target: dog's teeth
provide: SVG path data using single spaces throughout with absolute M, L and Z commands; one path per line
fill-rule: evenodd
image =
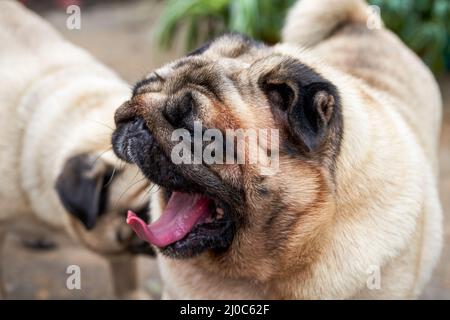
M 216 207 L 216 213 L 217 213 L 216 217 L 217 219 L 221 219 L 222 218 L 224 214 L 224 210 L 222 208 L 218 207 L 217 209 Z
M 212 223 L 214 219 L 210 216 L 209 216 L 205 219 L 205 223 Z

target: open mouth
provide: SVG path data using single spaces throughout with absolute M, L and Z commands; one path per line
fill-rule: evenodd
M 170 256 L 185 257 L 190 257 L 199 253 L 207 249 L 220 250 L 228 247 L 233 237 L 233 224 L 228 209 L 221 202 L 202 194 L 192 194 L 181 192 L 171 192 L 170 197 L 164 210 L 159 218 L 151 224 L 147 224 L 135 214 L 131 211 L 128 212 L 127 222 L 133 229 L 140 238 L 160 248 L 162 252 Z
M 226 250 L 231 244 L 235 231 L 235 216 L 233 207 L 207 190 L 211 189 L 185 177 L 181 167 L 175 165 L 164 155 L 154 139 L 139 119 L 126 124 L 118 130 L 113 139 L 113 145 L 118 156 L 127 161 L 135 163 L 150 180 L 164 189 L 167 196 L 167 203 L 160 217 L 155 221 L 148 224 L 132 211 L 128 212 L 127 222 L 141 239 L 158 247 L 163 254 L 179 258 L 192 257 L 208 249 L 218 252 Z

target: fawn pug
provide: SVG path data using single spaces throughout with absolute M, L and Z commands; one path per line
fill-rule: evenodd
M 2 46 L 0 53 L 0 133 L 1 137 L 0 160 L 0 170 L 2 182 L 0 186 L 0 246 L 9 232 L 20 232 L 26 236 L 39 236 L 56 232 L 66 232 L 90 249 L 103 255 L 110 261 L 116 293 L 120 297 L 136 297 L 138 283 L 133 253 L 151 253 L 151 249 L 136 237 L 125 224 L 126 209 L 130 206 L 139 211 L 142 218 L 147 219 L 147 201 L 142 196 L 149 183 L 141 179 L 136 169 L 124 164 L 110 150 L 110 134 L 114 125 L 113 118 L 117 104 L 129 95 L 128 85 L 84 51 L 68 43 L 44 21 L 14 1 L 0 1 L 0 42 Z M 1 259 L 0 276 L 6 261 Z
M 441 250 L 442 218 L 437 189 L 437 151 L 441 114 L 440 93 L 431 72 L 398 38 L 380 24 L 380 28 L 368 28 L 369 11 L 367 4 L 359 0 L 302 0 L 293 6 L 283 30 L 283 43 L 270 47 L 237 34 L 222 36 L 188 55 L 153 72 L 135 86 L 133 96 L 118 109 L 113 144 L 116 154 L 123 159 L 136 164 L 149 179 L 162 187 L 152 199 L 152 223 L 148 225 L 130 211 L 128 222 L 139 236 L 159 248 L 159 263 L 165 286 L 165 298 L 255 298 L 296 299 L 335 298 L 412 298 L 418 296 L 430 276 Z M 205 129 L 279 129 L 279 147 L 270 151 L 279 153 L 279 171 L 272 175 L 261 175 L 257 165 L 228 163 L 175 164 L 170 157 L 175 144 L 172 138 L 174 130 L 182 128 L 192 132 L 194 121 L 201 121 Z M 366 285 L 372 276 L 380 276 L 380 286 Z

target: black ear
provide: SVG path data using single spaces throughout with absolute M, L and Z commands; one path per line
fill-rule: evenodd
M 89 231 L 94 227 L 98 217 L 102 213 L 105 208 L 107 197 L 107 189 L 106 185 L 112 177 L 113 168 L 107 165 L 95 156 L 91 156 L 86 154 L 71 157 L 65 164 L 56 182 L 56 189 L 62 203 L 69 213 L 78 218 Z
M 316 72 L 310 68 L 293 59 L 287 58 L 278 65 L 270 72 L 263 75 L 259 80 L 259 84 L 267 98 L 274 114 L 285 126 L 290 136 L 302 145 L 307 152 L 313 152 L 320 148 L 329 135 L 330 131 L 339 125 L 340 115 L 339 96 L 336 87 Z

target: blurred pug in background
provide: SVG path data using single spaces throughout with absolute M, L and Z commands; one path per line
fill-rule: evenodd
M 442 216 L 437 190 L 437 148 L 441 116 L 440 94 L 433 76 L 421 61 L 394 35 L 384 28 L 368 28 L 369 7 L 361 0 L 302 0 L 297 3 L 289 14 L 283 33 L 286 43 L 270 47 L 239 35 L 225 35 L 184 57 L 157 70 L 135 86 L 132 98 L 121 106 L 116 114 L 117 128 L 113 136 L 113 147 L 118 156 L 137 165 L 150 180 L 163 187 L 152 198 L 151 225 L 130 212 L 128 221 L 138 235 L 159 248 L 158 260 L 165 285 L 164 298 L 252 298 L 299 299 L 332 298 L 413 298 L 418 296 L 429 278 L 439 256 L 442 240 Z M 201 121 L 204 130 L 213 129 L 279 129 L 279 144 L 270 144 L 269 152 L 279 152 L 279 171 L 271 175 L 262 175 L 257 166 L 251 164 L 173 163 L 172 152 L 179 141 L 173 139 L 173 131 L 181 128 L 193 135 L 195 121 Z
M 131 207 L 138 211 L 143 219 L 147 219 L 148 200 L 142 197 L 149 185 L 135 168 L 126 165 L 113 155 L 110 145 L 110 136 L 115 108 L 129 95 L 129 87 L 113 73 L 85 52 L 62 39 L 48 24 L 16 2 L 0 1 L 0 101 L 0 249 L 7 232 L 19 232 L 28 237 L 64 231 L 90 249 L 105 256 L 111 264 L 115 293 L 122 298 L 138 297 L 136 266 L 132 254 L 141 253 L 151 254 L 152 250 L 136 237 L 125 224 L 126 208 Z M 0 276 L 5 263 L 4 259 L 0 258 Z

